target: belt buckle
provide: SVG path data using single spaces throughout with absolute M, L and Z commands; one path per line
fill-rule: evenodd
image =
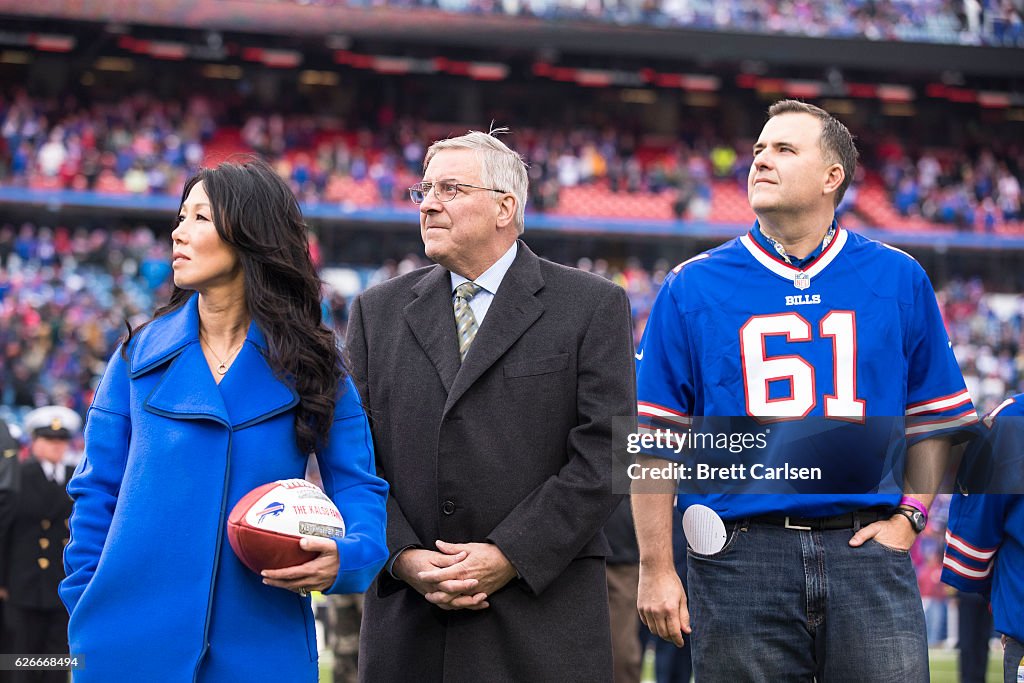
M 812 530 L 812 526 L 795 525 L 790 522 L 790 517 L 786 515 L 784 522 L 784 526 L 786 529 L 803 530 L 809 531 Z

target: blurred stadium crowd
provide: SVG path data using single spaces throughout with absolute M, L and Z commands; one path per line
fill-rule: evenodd
M 1013 0 L 860 0 L 842 3 L 825 3 L 806 0 L 741 0 L 717 3 L 712 0 L 287 0 L 298 4 L 361 8 L 365 7 L 434 8 L 447 12 L 530 17 L 547 20 L 590 20 L 624 25 L 635 24 L 689 29 L 830 37 L 865 38 L 872 40 L 896 40 L 977 45 L 1019 46 L 1024 44 L 1024 9 Z
M 240 115 L 223 100 L 198 94 L 176 101 L 147 92 L 108 101 L 82 101 L 76 98 L 44 99 L 16 91 L 0 95 L 0 183 L 11 186 L 131 194 L 177 194 L 188 171 L 210 157 L 252 151 L 272 160 L 305 204 L 330 203 L 362 208 L 387 206 L 406 201 L 405 188 L 418 180 L 423 150 L 435 137 L 430 123 L 380 108 L 377 126 L 330 127 L 313 115 L 278 112 Z M 563 215 L 647 218 L 683 218 L 738 223 L 749 221 L 745 190 L 751 140 L 729 139 L 709 120 L 698 129 L 684 130 L 672 140 L 604 127 L 522 127 L 516 129 L 515 145 L 531 163 L 531 210 Z M 916 228 L 949 225 L 961 230 L 987 232 L 1024 230 L 1021 183 L 1024 173 L 1024 147 L 984 136 L 968 145 L 912 149 L 893 132 L 875 131 L 872 139 L 862 141 L 863 170 L 840 210 L 848 225 Z
M 125 322 L 136 325 L 148 318 L 157 303 L 169 296 L 170 242 L 147 227 L 112 231 L 40 227 L 27 223 L 20 226 L 0 225 L 0 346 L 3 350 L 0 384 L 0 415 L 17 424 L 22 414 L 31 408 L 54 403 L 68 406 L 84 414 L 110 354 L 125 331 Z M 1009 394 L 1024 390 L 1024 295 L 988 293 L 981 281 L 954 279 L 937 288 L 946 324 L 969 388 L 979 410 L 988 411 Z M 619 268 L 602 259 L 583 258 L 572 265 L 598 274 L 621 285 L 629 294 L 638 340 L 660 285 L 672 264 L 661 262 L 650 270 L 631 260 Z M 342 265 L 360 289 L 426 264 L 422 257 L 410 254 L 399 262 L 389 261 L 378 268 Z M 334 292 L 325 284 L 324 314 L 342 335 L 346 321 L 346 301 L 358 291 Z M 340 264 L 325 264 L 336 271 Z

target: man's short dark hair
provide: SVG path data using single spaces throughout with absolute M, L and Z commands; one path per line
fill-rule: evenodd
M 796 100 L 788 99 L 775 102 L 768 110 L 769 118 L 788 113 L 801 113 L 810 114 L 821 121 L 822 128 L 820 140 L 821 148 L 828 163 L 838 163 L 843 167 L 845 176 L 835 195 L 835 206 L 839 205 L 854 177 L 859 155 L 852 135 L 845 125 L 822 108 Z

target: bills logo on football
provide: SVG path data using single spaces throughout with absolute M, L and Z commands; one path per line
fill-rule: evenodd
M 792 306 L 814 304 L 821 304 L 821 295 L 817 294 L 812 295 L 806 294 L 801 295 L 790 295 L 785 297 L 785 305 Z
M 279 516 L 284 511 L 285 507 L 283 503 L 278 502 L 274 502 L 270 504 L 263 510 L 258 513 L 258 523 L 262 524 L 265 518 L 269 516 Z

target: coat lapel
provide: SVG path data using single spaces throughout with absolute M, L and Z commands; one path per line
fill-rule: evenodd
M 450 392 L 460 365 L 453 307 L 449 272 L 441 266 L 436 266 L 412 288 L 417 297 L 403 308 L 403 315 L 417 341 L 431 361 L 439 375 L 446 392 Z
M 452 384 L 444 410 L 448 411 L 475 381 L 503 355 L 543 313 L 544 307 L 534 295 L 545 284 L 540 273 L 539 259 L 520 241 L 518 254 L 506 274 L 467 355 Z M 457 349 L 454 322 L 445 327 L 450 328 L 452 349 Z
M 231 424 L 221 393 L 213 379 L 197 339 L 183 348 L 172 360 L 155 388 L 145 401 L 146 409 L 169 417 L 183 419 L 209 418 L 227 425 Z
M 266 420 L 297 405 L 299 401 L 297 393 L 285 383 L 278 380 L 265 358 L 266 346 L 265 338 L 255 324 L 251 324 L 245 344 L 219 386 L 232 426 L 238 429 Z
M 263 355 L 267 347 L 265 338 L 254 322 L 250 324 L 245 344 L 219 386 L 215 382 L 199 343 L 198 295 L 194 295 L 180 310 L 156 319 L 145 327 L 133 343 L 130 358 L 131 377 L 135 378 L 161 367 L 167 366 L 156 386 L 145 401 L 146 409 L 172 418 L 185 419 L 205 418 L 217 421 L 236 429 L 267 419 L 296 405 L 299 398 L 290 387 L 277 380 Z

